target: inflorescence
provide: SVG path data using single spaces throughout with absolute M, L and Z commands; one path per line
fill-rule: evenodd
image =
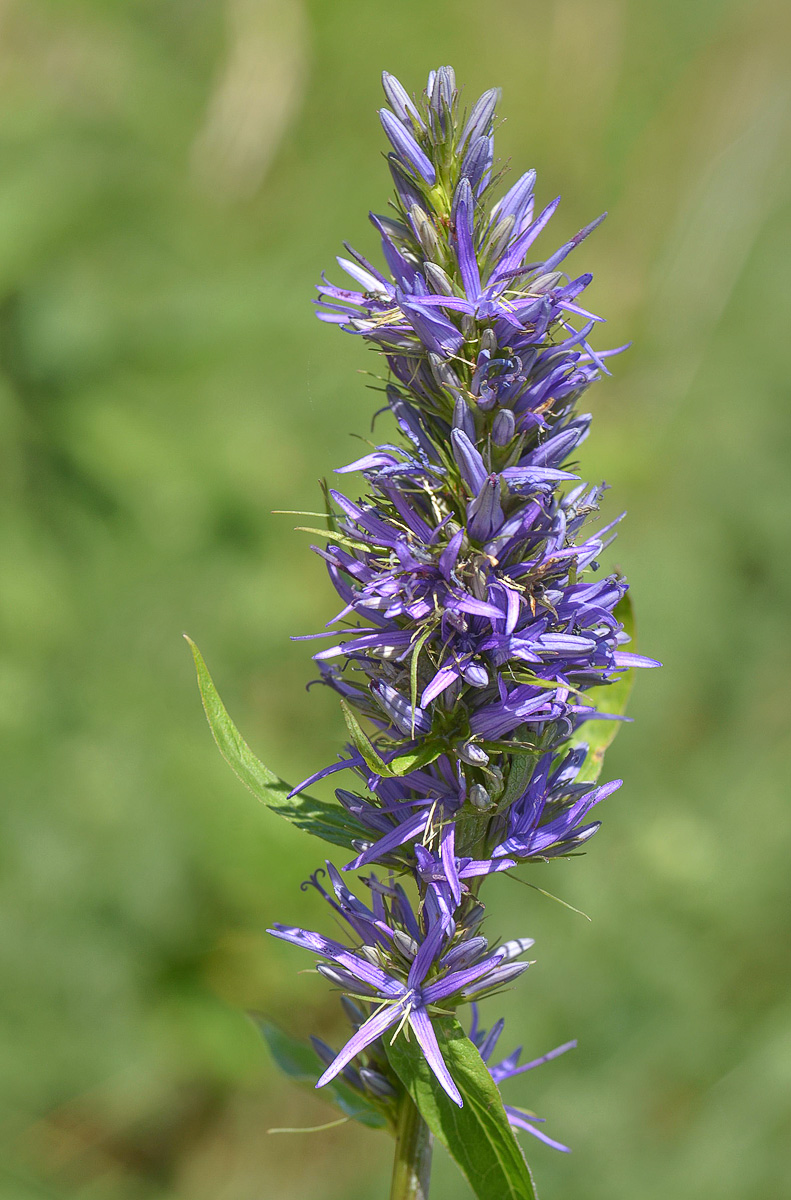
M 577 404 L 617 350 L 596 352 L 588 340 L 600 319 L 580 303 L 591 275 L 570 276 L 561 268 L 568 255 L 602 221 L 600 217 L 546 258 L 532 250 L 560 200 L 534 213 L 535 171 L 526 172 L 494 203 L 490 198 L 503 174 L 495 162 L 493 132 L 499 89 L 488 90 L 464 115 L 450 67 L 431 72 L 424 95 L 415 102 L 391 74 L 382 76 L 387 103 L 379 115 L 391 148 L 387 158 L 396 191 L 388 215 L 372 215 L 386 266 L 381 270 L 352 249 L 338 261 L 351 285 L 321 284 L 318 317 L 362 338 L 387 361 L 382 389 L 395 426 L 391 438 L 337 473 L 361 473 L 368 487 L 360 499 L 327 488 L 328 544 L 317 547 L 343 606 L 323 634 L 331 643 L 315 655 L 323 681 L 340 695 L 351 738 L 342 755 L 295 789 L 344 769 L 357 779 L 336 794 L 357 834 L 349 869 L 386 868 L 362 878 L 371 900 L 360 901 L 328 863 L 328 892 L 317 874 L 310 880 L 349 929 L 348 944 L 282 924 L 270 931 L 316 954 L 320 972 L 341 990 L 354 1034 L 339 1054 L 313 1040 L 327 1067 L 318 1086 L 341 1074 L 352 1087 L 384 1100 L 395 1091 L 381 1039 L 408 1027 L 444 1089 L 458 1105 L 463 1101 L 438 1048 L 431 1017 L 493 993 L 525 970 L 530 938 L 489 945 L 481 932 L 480 885 L 486 876 L 577 851 L 600 827 L 591 809 L 621 784 L 585 782 L 586 747 L 578 732 L 583 722 L 604 717 L 587 693 L 618 680 L 629 667 L 659 665 L 622 648 L 629 639 L 618 613 L 628 585 L 619 573 L 599 575 L 599 558 L 613 536 L 612 527 L 590 529 L 604 489 L 578 481 L 574 459 L 592 420 Z M 572 1043 L 519 1068 L 519 1051 L 489 1070 L 497 1083 L 567 1050 Z M 475 1011 L 470 1036 L 488 1064 L 503 1024 L 480 1032 Z M 521 1110 L 506 1106 L 510 1122 L 560 1149 Z

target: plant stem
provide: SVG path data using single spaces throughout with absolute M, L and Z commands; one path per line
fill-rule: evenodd
M 402 1100 L 396 1135 L 396 1146 L 390 1196 L 390 1200 L 428 1200 L 432 1155 L 433 1137 L 410 1097 L 405 1094 Z

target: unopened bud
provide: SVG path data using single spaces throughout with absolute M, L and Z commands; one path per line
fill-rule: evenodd
M 393 934 L 393 943 L 404 956 L 411 960 L 415 957 L 418 949 L 418 945 L 416 941 L 407 934 L 401 930 L 395 930 Z
M 500 220 L 496 225 L 486 248 L 487 262 L 496 263 L 511 240 L 516 222 L 511 214 Z
M 476 438 L 475 423 L 473 414 L 467 402 L 460 396 L 456 401 L 454 408 L 452 427 L 463 431 L 474 445 Z
M 394 240 L 399 241 L 409 240 L 410 236 L 410 231 L 406 225 L 388 216 L 377 214 L 376 220 L 381 231 L 385 233 Z
M 469 798 L 474 807 L 482 811 L 489 809 L 492 803 L 488 790 L 480 784 L 475 783 L 470 789 Z
M 310 1040 L 314 1050 L 325 1066 L 333 1062 L 336 1056 L 336 1052 L 321 1039 L 315 1036 L 311 1035 Z
M 495 332 L 491 327 L 487 327 L 482 332 L 480 340 L 480 349 L 491 355 L 495 354 L 498 347 L 497 338 Z
M 396 77 L 385 71 L 382 74 L 382 86 L 388 102 L 398 118 L 406 124 L 413 122 L 420 128 L 424 129 L 425 125 L 413 101 Z
M 443 117 L 451 113 L 456 92 L 455 75 L 453 68 L 449 66 L 442 66 L 435 72 L 430 72 L 427 90 L 430 106 L 437 115 Z
M 516 422 L 513 412 L 509 409 L 501 409 L 495 417 L 492 427 L 492 440 L 495 445 L 503 447 L 509 444 L 515 435 L 516 427 Z
M 429 284 L 435 293 L 450 296 L 455 294 L 451 280 L 443 269 L 433 262 L 428 261 L 424 263 L 424 273 Z
M 409 210 L 409 216 L 413 231 L 427 257 L 433 259 L 439 255 L 439 243 L 433 226 L 425 211 L 418 204 L 413 204 Z
M 550 272 L 539 277 L 530 284 L 530 293 L 545 293 L 553 289 L 559 283 L 562 278 L 562 272 Z
M 365 1067 L 360 1069 L 359 1074 L 366 1088 L 374 1095 L 383 1099 L 390 1099 L 396 1095 L 396 1091 L 388 1080 L 380 1073 L 370 1068 Z
M 429 365 L 433 376 L 438 386 L 448 389 L 453 395 L 461 396 L 461 382 L 453 369 L 438 355 L 432 352 L 428 356 Z
M 483 749 L 478 745 L 472 742 L 467 742 L 462 745 L 458 752 L 459 758 L 469 765 L 476 766 L 485 766 L 489 761 L 489 757 Z
M 344 1011 L 350 1023 L 355 1030 L 366 1020 L 365 1015 L 356 1003 L 346 996 L 341 996 L 340 1001 Z
M 502 95 L 500 88 L 492 88 L 483 93 L 483 94 L 474 105 L 460 140 L 460 145 L 464 145 L 468 139 L 473 140 L 480 136 L 489 132 L 495 112 L 496 106 Z
M 485 906 L 477 902 L 471 909 L 459 924 L 468 931 L 476 928 L 482 921 L 485 915 Z

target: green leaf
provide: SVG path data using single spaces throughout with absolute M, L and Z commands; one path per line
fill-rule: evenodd
M 184 635 L 191 648 L 195 662 L 199 687 L 206 716 L 220 752 L 238 777 L 258 799 L 275 812 L 307 832 L 334 844 L 352 849 L 352 839 L 364 835 L 365 831 L 340 807 L 322 802 L 304 794 L 289 798 L 290 786 L 265 767 L 252 752 L 232 722 L 219 696 L 200 652 L 195 644 L 188 636 Z
M 504 811 L 524 792 L 528 785 L 537 761 L 537 754 L 522 754 L 512 759 L 505 788 L 498 802 L 498 809 Z
M 347 550 L 352 550 L 369 551 L 370 547 L 364 543 L 355 540 L 345 535 L 339 533 L 331 529 L 322 530 L 315 527 L 305 527 L 297 526 L 295 531 L 317 535 L 323 539 L 327 540 L 336 544 Z
M 329 486 L 326 478 L 323 478 L 319 481 L 324 501 L 325 511 L 325 515 L 327 523 L 327 527 L 330 532 L 337 533 L 338 529 L 337 517 L 333 508 L 331 499 Z
M 290 1036 L 260 1014 L 250 1013 L 251 1018 L 267 1044 L 273 1059 L 278 1067 L 295 1082 L 315 1088 L 316 1081 L 323 1072 L 324 1065 L 312 1047 Z M 373 1100 L 355 1091 L 341 1078 L 336 1078 L 320 1090 L 319 1094 L 332 1103 L 347 1117 L 355 1120 L 370 1128 L 385 1128 L 388 1124 L 388 1119 Z
M 417 750 L 405 752 L 394 757 L 389 764 L 389 771 L 395 776 L 400 776 L 418 768 L 428 765 L 436 760 L 447 748 L 445 743 L 436 741 L 426 741 L 421 744 Z
M 578 775 L 578 780 L 594 782 L 600 777 L 606 751 L 616 736 L 623 722 L 615 720 L 592 719 L 580 726 L 571 739 L 571 746 L 588 744 L 588 752 Z M 584 694 L 597 711 L 622 716 L 625 712 L 634 681 L 635 669 L 631 668 L 625 671 L 617 681 L 589 689 Z M 614 614 L 632 640 L 630 649 L 634 650 L 634 612 L 628 591 L 615 607 Z
M 461 1109 L 447 1096 L 430 1069 L 416 1040 L 400 1034 L 390 1046 L 385 1038 L 385 1047 L 389 1060 L 432 1132 L 446 1147 L 467 1178 L 478 1200 L 535 1200 L 536 1195 L 531 1175 L 520 1147 L 508 1122 L 499 1091 L 475 1046 L 466 1036 L 455 1018 L 443 1017 L 432 1021 L 440 1050 L 451 1074 L 463 1097 L 464 1105 Z
M 412 735 L 414 738 L 414 716 L 417 706 L 418 676 L 419 655 L 424 645 L 433 632 L 434 626 L 430 623 L 423 631 L 415 642 L 412 651 L 410 669 L 410 690 L 412 710 Z
M 371 770 L 384 777 L 392 777 L 393 772 L 386 762 L 380 756 L 360 725 L 351 707 L 345 699 L 341 699 L 341 707 L 351 740 Z
M 415 750 L 405 752 L 396 756 L 388 763 L 380 755 L 360 725 L 352 708 L 346 700 L 342 698 L 341 706 L 351 740 L 371 770 L 385 778 L 399 777 L 419 767 L 427 765 L 436 760 L 445 748 L 444 743 L 435 741 L 425 741 Z

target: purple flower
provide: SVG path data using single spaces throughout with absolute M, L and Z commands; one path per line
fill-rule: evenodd
M 321 1087 L 347 1068 L 350 1062 L 391 1028 L 409 1025 L 443 1089 L 460 1106 L 464 1102 L 443 1060 L 431 1022 L 432 1007 L 445 1002 L 458 1002 L 474 994 L 491 993 L 530 965 L 513 961 L 533 944 L 530 939 L 520 939 L 489 954 L 486 939 L 472 934 L 469 924 L 454 919 L 458 905 L 446 881 L 430 882 L 425 890 L 420 917 L 412 909 L 401 885 L 384 885 L 373 876 L 368 880 L 373 902 L 370 908 L 352 894 L 333 865 L 326 863 L 334 898 L 319 883 L 319 871 L 309 881 L 352 930 L 361 944 L 349 946 L 309 930 L 278 924 L 269 930 L 272 935 L 312 951 L 323 960 L 317 968 L 324 976 L 373 1008 L 371 1013 L 327 1067 L 316 1086 Z
M 536 1059 L 519 1065 L 522 1050 L 520 1046 L 498 1064 L 489 1065 L 504 1027 L 504 1020 L 498 1020 L 488 1033 L 479 1027 L 477 1005 L 473 1004 L 473 1018 L 469 1036 L 477 1047 L 495 1082 L 499 1086 L 504 1081 L 541 1065 L 576 1047 L 576 1040 L 569 1041 Z M 535 1126 L 535 1122 L 543 1123 L 543 1119 L 528 1111 L 512 1105 L 504 1104 L 509 1122 L 512 1126 L 526 1131 L 552 1148 L 568 1153 L 570 1148 L 551 1138 Z
M 589 839 L 599 829 L 600 821 L 583 824 L 591 809 L 621 786 L 622 780 L 615 780 L 598 788 L 576 781 L 587 751 L 587 746 L 582 746 L 567 753 L 559 765 L 554 765 L 553 754 L 547 754 L 540 760 L 526 789 L 513 803 L 508 812 L 508 835 L 493 851 L 493 858 L 546 859 L 570 853 Z
M 622 347 L 598 352 L 591 343 L 602 318 L 584 306 L 590 273 L 566 273 L 568 259 L 604 218 L 598 217 L 558 248 L 541 248 L 559 197 L 535 209 L 536 172 L 528 170 L 497 200 L 494 135 L 499 90 L 490 89 L 463 115 L 453 69 L 440 66 L 417 100 L 387 71 L 382 80 L 388 106 L 378 114 L 391 147 L 387 159 L 397 194 L 388 216 L 369 214 L 381 242 L 381 266 L 350 248 L 337 261 L 348 282 L 319 284 L 318 317 L 361 338 L 384 358 L 386 433 L 338 471 L 345 490 L 325 488 L 328 529 L 314 548 L 324 561 L 341 606 L 322 631 L 310 633 L 321 681 L 341 696 L 351 744 L 291 792 L 346 769 L 353 783 L 335 791 L 354 855 L 345 870 L 380 864 L 406 878 L 418 895 L 413 907 L 401 885 L 369 877 L 370 905 L 357 898 L 328 864 L 329 890 L 311 881 L 352 934 L 346 942 L 280 924 L 270 932 L 317 954 L 320 973 L 341 988 L 355 1012 L 353 1036 L 339 1053 L 315 1043 L 326 1066 L 319 1086 L 344 1071 L 351 1086 L 389 1095 L 381 1039 L 409 1026 L 443 1089 L 459 1105 L 462 1098 L 440 1054 L 431 1019 L 438 1009 L 494 993 L 524 971 L 529 938 L 491 948 L 480 933 L 482 881 L 519 864 L 571 854 L 600 827 L 590 813 L 621 781 L 598 786 L 580 779 L 587 750 L 573 744 L 584 721 L 610 717 L 600 697 L 631 668 L 659 665 L 629 650 L 622 614 L 628 585 L 619 572 L 602 573 L 599 562 L 620 520 L 595 524 L 604 486 L 581 483 L 576 459 L 592 423 L 579 401 Z M 518 1052 L 489 1069 L 498 1083 L 566 1050 L 566 1046 L 520 1068 Z M 565 1151 L 534 1126 L 538 1118 L 507 1105 L 510 1123 Z M 488 1064 L 503 1026 L 479 1033 L 476 1020 L 471 1034 Z

